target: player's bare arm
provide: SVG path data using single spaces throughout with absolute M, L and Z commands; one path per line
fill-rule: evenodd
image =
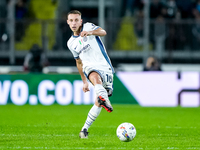
M 98 28 L 98 29 L 90 31 L 83 31 L 80 33 L 81 37 L 93 35 L 98 36 L 105 36 L 107 34 L 105 30 L 101 28 Z
M 82 64 L 83 66 L 81 59 L 79 58 L 77 59 L 76 60 L 76 65 L 78 69 L 80 75 L 83 82 L 83 91 L 85 92 L 89 91 L 89 86 L 87 80 L 87 79 L 84 74 L 82 70 Z

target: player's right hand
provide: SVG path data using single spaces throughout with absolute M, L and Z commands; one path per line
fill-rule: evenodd
M 89 88 L 88 82 L 87 82 L 83 84 L 83 92 L 87 92 L 90 91 Z
M 81 37 L 85 37 L 91 35 L 92 35 L 92 31 L 82 31 L 80 34 Z

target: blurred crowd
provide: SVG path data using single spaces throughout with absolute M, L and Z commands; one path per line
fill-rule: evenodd
M 16 0 L 16 3 L 14 8 L 15 12 L 14 16 L 15 18 L 15 39 L 17 42 L 21 41 L 21 39 L 23 36 L 25 32 L 25 26 L 23 22 L 23 18 L 24 19 L 27 17 L 28 13 L 28 4 L 29 0 Z M 11 0 L 1 0 L 0 3 L 0 49 L 5 49 L 2 46 L 4 45 L 5 47 L 5 43 L 8 43 L 9 37 L 9 24 L 6 23 L 6 21 L 10 15 L 11 15 L 8 6 L 9 8 L 9 4 L 13 1 Z
M 23 21 L 24 18 L 26 18 L 28 12 L 27 8 L 28 9 L 27 5 L 25 4 L 27 4 L 27 0 L 17 0 L 15 7 L 15 16 L 16 22 L 15 31 L 16 31 L 15 35 L 15 39 L 16 41 L 20 41 L 25 32 L 25 27 Z
M 154 48 L 152 49 L 156 49 L 156 43 L 157 39 L 163 39 L 166 50 L 198 50 L 200 47 L 200 21 L 199 23 L 200 17 L 200 0 L 151 0 L 150 3 L 149 13 L 150 23 L 150 34 L 149 41 L 153 44 Z M 135 32 L 138 38 L 138 44 L 142 44 L 143 33 L 144 29 L 143 27 L 144 9 L 144 4 L 145 0 L 126 0 L 125 3 L 126 7 L 124 16 L 134 16 L 136 19 L 135 26 Z
M 179 50 L 196 50 L 200 49 L 200 0 L 149 0 L 150 4 L 149 13 L 150 21 L 150 25 L 149 40 L 155 50 L 157 46 L 163 39 L 163 44 L 165 49 L 170 51 Z M 144 19 L 144 4 L 146 0 L 123 0 L 123 4 L 122 9 L 124 10 L 122 16 L 134 16 L 135 20 L 134 29 L 138 40 L 137 42 L 139 46 L 143 44 L 144 25 L 143 27 Z M 26 26 L 23 21 L 26 17 L 31 15 L 30 13 L 29 2 L 32 0 L 16 0 L 15 9 L 15 38 L 16 42 L 20 42 L 25 33 Z M 64 12 L 58 23 L 57 30 L 56 42 L 52 49 L 55 50 L 63 49 L 67 49 L 66 44 L 67 39 L 71 36 L 70 30 L 66 22 L 66 12 Z M 4 49 L 1 47 L 2 43 L 8 42 L 9 38 L 7 28 L 7 24 L 2 20 L 7 18 L 7 8 L 5 7 L 5 3 L 9 4 L 12 0 L 1 0 L 0 3 L 0 49 Z M 91 12 L 87 10 L 82 14 L 87 14 L 86 12 L 90 14 L 95 14 L 97 13 Z
M 155 19 L 159 17 L 168 18 L 180 18 L 184 19 L 191 18 L 195 18 L 197 14 L 193 11 L 197 10 L 200 11 L 200 1 L 198 0 L 150 0 L 150 11 L 149 15 L 151 19 Z M 125 15 L 132 15 L 138 11 L 139 10 L 143 10 L 144 6 L 145 0 L 125 0 L 124 2 L 126 6 L 125 13 Z

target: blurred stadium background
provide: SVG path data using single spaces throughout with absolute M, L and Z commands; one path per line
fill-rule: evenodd
M 74 58 L 68 49 L 66 43 L 71 35 L 71 32 L 66 22 L 66 16 L 67 12 L 74 9 L 78 9 L 82 12 L 83 21 L 92 22 L 104 28 L 107 32 L 107 36 L 103 38 L 108 53 L 111 59 L 116 72 L 115 79 L 117 83 L 115 89 L 120 91 L 124 86 L 123 91 L 127 90 L 130 93 L 125 103 L 138 103 L 144 106 L 175 106 L 180 105 L 180 98 L 181 93 L 189 93 L 184 96 L 185 101 L 185 106 L 199 106 L 200 100 L 199 96 L 200 78 L 199 72 L 200 68 L 200 1 L 198 0 L 0 0 L 0 46 L 0 88 L 1 94 L 5 96 L 1 98 L 1 104 L 5 104 L 10 101 L 17 104 L 21 105 L 26 103 L 28 98 L 30 104 L 37 104 L 37 99 L 41 100 L 46 98 L 53 103 L 55 98 L 49 97 L 59 81 L 67 79 L 74 85 L 74 81 L 80 80 L 77 74 Z M 44 51 L 49 62 L 48 66 L 43 68 L 43 74 L 31 75 L 32 77 L 24 70 L 24 59 L 34 43 L 39 45 Z M 161 68 L 162 72 L 143 72 L 148 56 L 153 56 L 157 58 Z M 149 90 L 149 95 L 153 95 L 151 104 L 142 102 L 148 97 L 141 97 L 143 88 L 136 92 L 142 83 L 147 89 L 143 93 Z M 51 92 L 43 96 L 38 94 L 40 83 L 48 80 L 43 89 Z M 172 100 L 167 104 L 159 102 L 164 98 L 162 94 L 171 95 L 171 97 L 166 97 L 165 102 L 169 98 Z M 17 94 L 18 90 L 26 90 L 27 86 L 28 95 Z M 65 87 L 61 86 L 61 89 L 73 89 L 69 83 L 69 87 Z M 64 104 L 70 103 L 73 96 L 68 98 L 69 102 L 64 102 Z M 193 99 L 195 103 L 186 102 L 189 99 Z M 118 97 L 121 95 L 116 94 L 113 100 Z M 136 85 L 136 90 L 130 87 Z M 61 96 L 60 100 L 67 98 Z M 5 91 L 11 92 L 10 96 Z M 138 78 L 138 82 L 132 78 Z M 16 98 L 19 98 L 19 103 Z M 90 102 L 85 103 L 90 105 Z M 67 83 L 63 82 L 62 85 Z

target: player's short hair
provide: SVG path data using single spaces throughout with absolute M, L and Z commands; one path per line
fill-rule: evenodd
M 70 10 L 72 11 L 68 12 L 67 17 L 68 20 L 68 16 L 71 14 L 79 14 L 81 16 L 82 15 L 80 11 L 76 10 Z

